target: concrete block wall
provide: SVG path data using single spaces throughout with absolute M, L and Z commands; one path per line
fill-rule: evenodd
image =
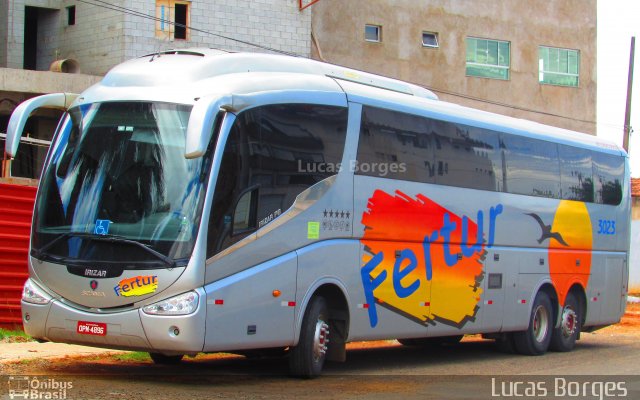
M 124 14 L 118 11 L 101 8 L 71 0 L 14 0 L 10 1 L 2 0 L 0 6 L 0 67 L 23 69 L 25 14 L 25 6 L 39 7 L 38 30 L 37 70 L 48 70 L 51 63 L 58 59 L 72 58 L 79 62 L 81 71 L 90 74 L 104 74 L 110 67 L 124 61 Z M 76 6 L 76 25 L 70 27 L 67 22 L 67 10 L 68 6 Z M 126 6 L 129 0 L 109 0 L 113 5 Z M 6 34 L 2 34 L 5 29 Z
M 86 74 L 103 75 L 113 66 L 125 60 L 160 50 L 189 47 L 213 47 L 235 51 L 268 51 L 241 42 L 252 43 L 304 56 L 310 56 L 311 10 L 298 11 L 298 0 L 189 0 L 190 26 L 210 33 L 190 30 L 188 40 L 164 40 L 155 37 L 155 20 L 72 0 L 14 0 L 0 2 L 0 67 L 21 69 L 23 67 L 25 6 L 40 7 L 39 18 L 38 51 L 37 70 L 47 70 L 52 62 L 58 59 L 72 58 L 79 62 L 81 71 Z M 157 0 L 110 0 L 111 4 L 155 17 Z M 70 27 L 67 22 L 67 10 L 68 6 L 76 6 L 76 24 Z
M 126 26 L 125 30 L 126 44 L 125 59 L 136 57 L 156 51 L 173 48 L 196 47 L 211 47 L 235 51 L 265 52 L 266 50 L 225 38 L 231 38 L 305 56 L 310 56 L 311 10 L 299 11 L 297 0 L 192 0 L 190 4 L 190 26 L 207 32 L 189 31 L 189 40 L 166 40 L 155 38 L 155 22 L 138 16 L 126 15 Z M 128 0 L 130 8 L 146 14 L 155 15 L 155 0 Z
M 38 22 L 38 37 L 36 69 L 40 71 L 48 70 L 52 62 L 56 60 L 58 55 L 59 50 L 60 38 L 58 34 L 61 21 L 63 15 L 63 11 L 55 9 L 43 9 L 39 11 Z
M 81 73 L 96 75 L 103 75 L 113 66 L 123 61 L 124 47 L 124 14 L 120 12 L 70 0 L 64 0 L 59 28 L 60 45 L 58 51 L 58 59 L 64 59 L 71 58 L 79 62 Z M 76 24 L 72 26 L 67 25 L 67 6 L 76 5 Z M 111 0 L 110 3 L 119 6 L 126 6 L 128 0 Z
M 43 26 L 44 32 L 49 32 L 51 25 L 50 19 L 57 13 L 62 4 L 62 0 L 11 0 L 13 1 L 2 0 L 0 3 L 0 42 L 0 67 L 20 69 L 23 67 L 25 16 L 25 6 L 37 7 L 43 9 L 41 14 L 45 20 Z M 55 37 L 47 41 L 49 42 L 56 41 Z M 38 69 L 40 69 L 40 60 L 38 60 Z
M 9 6 L 9 1 L 0 1 L 0 67 L 6 66 L 7 60 L 7 53 L 8 31 L 8 26 L 9 16 L 8 12 Z
M 24 0 L 15 0 L 11 2 L 6 2 L 7 10 L 7 21 L 5 41 L 6 41 L 6 56 L 5 61 L 2 65 L 8 68 L 23 68 L 24 28 L 25 7 Z

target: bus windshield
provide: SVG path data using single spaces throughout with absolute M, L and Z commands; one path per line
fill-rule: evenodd
M 32 256 L 70 264 L 87 262 L 98 263 L 135 263 L 160 267 L 168 267 L 167 259 L 187 261 L 193 250 L 199 224 L 208 172 L 207 156 L 191 160 L 184 157 L 186 131 L 191 107 L 183 105 L 146 102 L 107 102 L 79 106 L 70 110 L 60 126 L 50 152 L 48 163 L 43 174 L 35 214 L 32 237 Z

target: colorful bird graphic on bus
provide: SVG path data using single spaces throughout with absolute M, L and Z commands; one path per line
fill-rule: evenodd
M 415 199 L 397 190 L 393 195 L 377 189 L 369 200 L 368 209 L 363 213 L 362 224 L 366 227 L 361 242 L 364 247 L 361 274 L 371 327 L 375 327 L 378 322 L 378 307 L 384 307 L 421 324 L 426 324 L 438 322 L 458 327 L 475 318 L 482 292 L 481 284 L 484 277 L 483 261 L 488 247 L 492 246 L 495 236 L 497 219 L 504 209 L 501 203 L 486 210 L 480 210 L 472 217 L 465 215 L 459 216 L 419 193 Z
M 583 289 L 587 288 L 591 268 L 592 246 L 592 228 L 591 219 L 585 203 L 575 201 L 563 200 L 558 205 L 551 225 L 546 225 L 538 215 L 533 213 L 526 214 L 537 220 L 543 233 L 537 243 L 548 241 L 549 273 L 553 284 L 557 292 L 560 305 L 563 306 L 569 289 L 576 283 L 580 284 Z

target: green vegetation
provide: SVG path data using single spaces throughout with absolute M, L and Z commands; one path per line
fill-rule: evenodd
M 34 340 L 22 331 L 20 330 L 11 330 L 0 328 L 0 342 L 7 343 L 26 342 Z
M 128 353 L 115 354 L 111 357 L 119 361 L 130 362 L 150 362 L 151 358 L 147 352 L 126 352 Z

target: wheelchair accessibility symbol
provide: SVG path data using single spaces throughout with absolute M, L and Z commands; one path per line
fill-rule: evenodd
M 98 219 L 96 222 L 94 230 L 94 234 L 99 235 L 106 235 L 109 233 L 109 229 L 110 223 L 112 223 L 113 222 L 109 220 L 105 220 Z

